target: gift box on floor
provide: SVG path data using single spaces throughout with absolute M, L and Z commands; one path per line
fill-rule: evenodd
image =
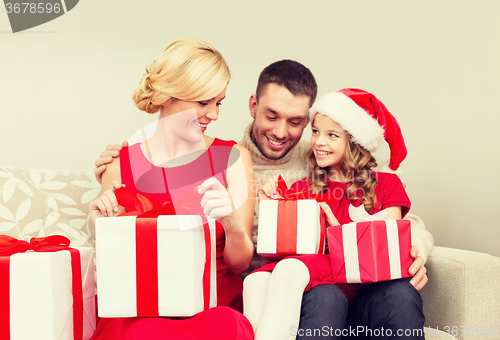
M 93 248 L 75 248 L 71 250 L 49 251 L 68 247 L 70 241 L 62 236 L 50 236 L 46 238 L 32 239 L 31 245 L 24 241 L 16 240 L 7 236 L 0 236 L 0 302 L 0 339 L 5 340 L 24 340 L 29 339 L 52 340 L 89 340 L 94 332 L 96 323 Z M 34 241 L 38 241 L 38 246 L 34 246 Z
M 331 261 L 333 278 L 335 283 L 364 283 L 391 280 L 411 276 L 408 271 L 414 259 L 410 256 L 411 244 L 411 222 L 407 220 L 376 220 L 378 221 L 354 222 L 340 226 L 329 227 L 327 233 L 329 250 Z
M 154 217 L 142 217 L 138 215 L 100 218 L 96 220 L 96 251 L 98 314 L 102 317 L 169 316 L 191 316 L 207 308 L 216 306 L 216 233 L 214 220 L 203 223 L 202 218 L 196 215 L 161 215 Z
M 306 254 L 324 254 L 325 228 L 325 218 L 324 214 L 316 200 L 312 199 L 287 200 L 281 199 L 279 200 L 264 200 L 260 202 L 259 213 L 258 239 L 257 244 L 257 253 L 266 258 L 271 259 L 278 259 L 289 255 Z

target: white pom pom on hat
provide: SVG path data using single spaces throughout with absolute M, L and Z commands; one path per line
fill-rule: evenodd
M 390 157 L 389 168 L 393 170 L 397 170 L 400 164 L 406 157 L 407 151 L 399 124 L 395 118 L 388 110 L 385 105 L 372 94 L 363 90 L 351 88 L 347 88 L 334 92 L 326 93 L 317 100 L 311 108 L 309 112 L 309 117 L 312 122 L 316 114 L 320 113 L 329 117 L 337 123 L 352 136 L 352 140 L 371 152 L 377 151 L 384 139 L 388 144 L 390 149 Z

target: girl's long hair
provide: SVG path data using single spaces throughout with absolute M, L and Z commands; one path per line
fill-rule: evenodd
M 376 167 L 377 163 L 374 157 L 368 151 L 358 144 L 352 141 L 350 134 L 346 132 L 346 137 L 348 141 L 340 167 L 341 172 L 340 177 L 350 184 L 347 190 L 347 195 L 348 199 L 353 200 L 360 199 L 368 213 L 376 206 L 376 199 L 374 191 L 377 180 L 373 175 L 372 169 Z M 324 168 L 319 167 L 316 161 L 312 147 L 306 155 L 308 163 L 308 178 L 310 183 L 309 192 L 315 194 L 322 193 L 328 187 L 327 180 L 333 170 L 328 167 Z

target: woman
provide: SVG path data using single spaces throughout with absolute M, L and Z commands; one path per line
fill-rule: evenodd
M 251 158 L 248 151 L 234 142 L 210 137 L 204 134 L 208 124 L 217 119 L 221 102 L 224 98 L 230 75 L 226 62 L 220 53 L 207 43 L 193 38 L 184 38 L 171 43 L 148 68 L 133 96 L 133 100 L 138 108 L 149 113 L 161 112 L 155 134 L 143 142 L 123 148 L 119 158 L 113 160 L 103 175 L 102 186 L 104 193 L 90 204 L 91 216 L 94 221 L 97 217 L 115 216 L 125 211 L 124 207 L 119 207 L 114 193 L 123 183 L 129 189 L 161 203 L 173 201 L 176 214 L 204 214 L 216 220 L 217 291 L 218 306 L 227 306 L 209 309 L 189 319 L 177 320 L 156 318 L 101 319 L 93 339 L 175 338 L 180 339 L 196 338 L 204 325 L 210 325 L 211 335 L 203 328 L 203 338 L 232 338 L 245 339 L 254 337 L 251 326 L 241 314 L 227 307 L 242 310 L 242 282 L 239 275 L 249 267 L 253 253 L 253 245 L 251 237 L 254 203 L 251 185 L 253 178 Z

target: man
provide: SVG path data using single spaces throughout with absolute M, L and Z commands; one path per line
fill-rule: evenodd
M 314 102 L 317 94 L 317 87 L 314 77 L 311 72 L 300 63 L 289 60 L 284 60 L 270 65 L 263 70 L 259 78 L 256 93 L 251 95 L 249 105 L 250 114 L 254 120 L 245 130 L 243 139 L 238 143 L 250 151 L 252 158 L 257 189 L 266 183 L 272 177 L 281 173 L 287 183 L 291 184 L 305 177 L 306 173 L 307 163 L 305 155 L 310 147 L 308 142 L 301 140 L 303 131 L 308 123 L 308 111 Z M 259 210 L 260 205 L 256 204 L 254 219 L 254 228 L 253 232 L 254 244 L 257 244 L 257 233 Z M 268 262 L 256 254 L 248 273 Z
M 308 142 L 301 141 L 302 133 L 308 122 L 308 111 L 317 96 L 317 87 L 315 79 L 309 69 L 297 62 L 289 60 L 283 60 L 274 63 L 265 68 L 260 75 L 256 92 L 250 96 L 249 107 L 253 122 L 245 129 L 243 137 L 239 144 L 248 149 L 252 158 L 257 189 L 275 175 L 281 174 L 287 183 L 291 184 L 306 176 L 307 163 L 305 155 L 310 146 Z M 327 286 L 332 285 L 323 285 L 314 288 L 304 294 L 299 330 L 318 329 L 325 327 L 342 328 L 344 323 L 338 323 L 338 319 L 347 317 L 336 315 L 347 309 L 347 300 L 343 308 L 338 308 L 336 298 L 331 296 Z M 410 282 L 419 291 L 427 282 L 426 270 L 423 264 L 432 247 L 432 238 L 418 218 L 412 223 L 412 231 L 417 247 L 412 248 L 412 255 L 415 259 L 410 271 L 414 275 Z M 96 163 L 95 173 L 98 181 L 111 157 L 118 157 L 120 146 L 108 146 Z M 366 306 L 373 302 L 383 309 L 385 303 L 376 296 L 381 294 L 377 292 L 369 295 L 359 308 L 360 310 L 372 310 Z M 297 331 L 297 339 L 336 338 L 335 334 L 320 337 L 308 336 L 306 332 Z M 253 238 L 256 245 L 259 210 L 257 204 L 255 208 Z M 265 263 L 264 259 L 256 254 L 248 272 Z M 416 311 L 412 314 L 422 314 L 420 298 L 420 306 L 410 307 Z M 378 328 L 385 326 L 378 323 L 370 323 L 365 327 Z M 394 309 L 393 303 L 384 310 Z M 370 300 L 372 295 L 378 300 Z M 417 300 L 421 297 L 416 293 Z

